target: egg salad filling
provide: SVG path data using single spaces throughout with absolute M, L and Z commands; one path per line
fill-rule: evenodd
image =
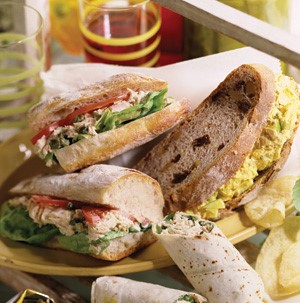
M 245 160 L 241 167 L 234 176 L 225 184 L 218 189 L 206 202 L 201 205 L 187 211 L 199 215 L 203 218 L 212 219 L 217 218 L 219 214 L 219 210 L 226 208 L 226 203 L 232 200 L 251 188 L 259 174 L 270 167 L 276 161 L 280 159 L 282 149 L 284 144 L 293 134 L 294 130 L 298 123 L 298 118 L 300 114 L 300 110 L 299 89 L 297 83 L 291 78 L 282 74 L 276 74 L 276 100 L 269 114 L 267 122 L 260 137 L 256 142 L 252 152 Z
M 151 229 L 152 226 L 149 220 L 143 217 L 137 219 L 132 215 L 116 209 L 102 208 L 84 204 L 80 202 L 75 203 L 71 201 L 56 199 L 52 199 L 47 196 L 24 196 L 11 199 L 4 203 L 1 208 L 0 215 L 0 234 L 4 237 L 17 241 L 21 241 L 37 245 L 42 244 L 53 239 L 57 241 L 61 247 L 75 252 L 91 254 L 97 254 L 105 250 L 114 239 L 120 238 L 132 233 L 145 232 Z

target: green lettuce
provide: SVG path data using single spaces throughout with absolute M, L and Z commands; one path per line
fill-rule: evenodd
M 96 240 L 89 240 L 87 233 L 87 231 L 80 232 L 69 236 L 61 234 L 59 230 L 55 225 L 49 224 L 41 226 L 37 224 L 30 218 L 26 209 L 22 207 L 14 207 L 7 202 L 3 204 L 0 213 L 0 235 L 12 240 L 25 242 L 38 245 L 55 238 L 60 244 L 65 249 L 79 253 L 86 253 L 88 254 L 101 252 L 107 248 L 110 244 L 110 241 L 127 235 L 129 233 L 144 232 L 151 229 L 151 224 L 144 226 L 140 225 L 140 230 L 132 228 L 128 231 L 117 231 L 111 230 Z
M 195 299 L 193 299 L 189 294 L 185 294 L 183 295 L 182 295 L 177 299 L 173 302 L 175 303 L 180 302 L 185 302 L 196 303 Z
M 118 112 L 113 112 L 112 113 L 110 109 L 106 109 L 102 116 L 96 123 L 95 127 L 97 133 L 99 133 L 117 128 L 129 122 L 136 120 L 160 110 L 166 106 L 164 96 L 167 92 L 167 88 L 159 92 L 152 92 L 147 94 L 140 103 L 130 107 Z
M 13 207 L 8 203 L 4 203 L 1 209 L 0 218 L 0 234 L 4 237 L 17 241 L 24 241 L 31 244 L 40 244 L 45 242 L 51 239 L 61 232 L 53 225 L 48 224 L 46 225 L 40 226 L 33 221 L 29 216 L 27 211 L 21 207 Z
M 109 231 L 102 237 L 96 240 L 92 241 L 89 240 L 86 232 L 82 232 L 74 234 L 70 236 L 60 235 L 56 237 L 56 238 L 62 247 L 69 250 L 80 253 L 96 253 L 101 252 L 106 249 L 109 245 L 111 240 L 125 236 L 129 232 L 121 231 Z

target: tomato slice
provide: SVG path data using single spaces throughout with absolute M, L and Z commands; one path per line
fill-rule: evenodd
M 60 207 L 67 208 L 69 204 L 71 201 L 64 199 L 55 198 L 50 196 L 44 195 L 32 195 L 31 198 L 34 201 L 40 204 L 46 205 L 47 206 Z
M 124 100 L 128 100 L 130 96 L 130 92 L 125 95 L 120 96 L 116 97 L 113 97 L 100 102 L 92 103 L 77 109 L 73 112 L 60 121 L 56 121 L 47 126 L 38 133 L 31 139 L 31 143 L 34 145 L 41 138 L 45 135 L 47 139 L 53 132 L 56 128 L 60 126 L 64 126 L 73 124 L 73 120 L 80 115 L 83 114 L 91 112 L 101 108 L 107 107 L 111 105 L 117 101 Z
M 81 208 L 83 215 L 86 221 L 90 223 L 90 224 L 94 224 L 100 221 L 101 221 L 108 212 L 112 210 L 111 208 L 103 207 L 84 206 L 84 207 Z

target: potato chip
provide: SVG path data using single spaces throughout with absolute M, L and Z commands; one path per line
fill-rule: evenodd
M 261 277 L 264 283 L 266 291 L 273 299 L 277 299 L 283 296 L 289 295 L 295 292 L 295 290 L 288 287 L 286 288 L 281 285 L 279 281 L 279 272 L 281 264 L 282 257 L 286 250 L 294 244 L 300 242 L 300 217 L 293 216 L 286 218 L 281 226 L 275 227 L 271 230 L 269 235 L 264 243 L 260 252 L 258 256 L 255 269 Z M 285 271 L 284 281 L 288 280 Z M 295 272 L 291 273 L 295 276 L 296 274 Z
M 289 247 L 282 255 L 282 256 L 279 268 L 278 276 L 279 282 L 281 286 L 290 290 L 291 291 L 299 291 L 300 289 L 300 241 L 289 246 Z
M 292 204 L 293 199 L 292 197 L 292 193 L 294 185 L 298 178 L 299 177 L 293 176 L 282 176 L 284 177 L 277 178 L 271 181 L 265 185 L 256 198 L 246 204 L 244 208 L 247 215 L 251 221 L 258 225 L 262 226 L 266 228 L 270 228 L 281 225 L 283 223 L 285 216 L 285 209 Z

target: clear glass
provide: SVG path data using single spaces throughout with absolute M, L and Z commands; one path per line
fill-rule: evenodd
M 20 129 L 26 126 L 26 113 L 29 108 L 40 100 L 43 90 L 43 84 L 40 76 L 40 72 L 43 68 L 44 64 L 43 37 L 42 28 L 43 30 L 43 21 L 41 16 L 38 11 L 29 6 L 8 1 L 10 2 L 0 2 L 0 101 L 0 142 L 7 139 Z
M 130 0 L 126 1 L 122 0 L 79 0 L 80 14 L 80 27 L 83 38 L 85 57 L 86 62 L 93 62 L 132 66 L 155 66 L 157 63 L 161 52 L 159 52 L 161 19 L 160 10 L 158 5 L 148 0 Z

